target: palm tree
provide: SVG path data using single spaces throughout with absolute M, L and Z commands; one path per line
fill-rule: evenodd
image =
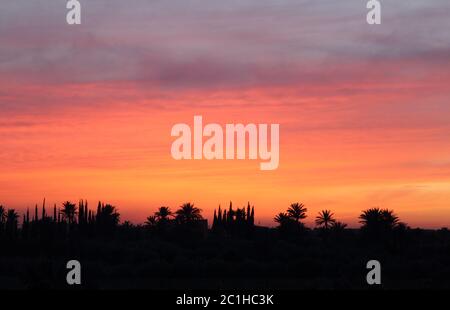
M 240 209 L 238 208 L 235 212 L 234 217 L 235 215 L 235 221 L 239 223 L 244 221 L 245 219 L 246 214 L 245 209 L 245 208 Z
M 17 229 L 18 220 L 19 216 L 17 212 L 13 209 L 9 209 L 7 212 L 6 217 L 6 231 L 7 233 L 12 235 Z
M 74 222 L 76 214 L 77 214 L 77 209 L 76 204 L 73 203 L 69 201 L 67 201 L 62 204 L 63 208 L 59 211 L 62 215 L 64 220 L 67 220 L 69 224 L 72 224 Z
M 202 215 L 201 214 L 201 209 L 194 207 L 194 204 L 188 203 L 184 203 L 176 212 L 176 219 L 181 223 L 188 223 L 203 219 Z
M 399 224 L 399 220 L 398 216 L 395 215 L 393 210 L 383 209 L 381 211 L 384 223 L 389 228 L 394 228 Z
M 12 223 L 17 222 L 17 220 L 19 216 L 17 212 L 13 209 L 9 209 L 6 216 L 6 223 Z
M 116 207 L 109 204 L 105 204 L 101 209 L 100 220 L 102 224 L 110 226 L 114 226 L 118 225 L 120 219 L 120 215 L 117 211 Z
M 331 230 L 335 232 L 340 232 L 344 231 L 347 226 L 347 224 L 337 221 L 336 221 L 331 224 Z
M 0 205 L 0 226 L 4 224 L 6 220 L 7 217 L 6 210 L 3 205 Z
M 366 227 L 376 225 L 382 221 L 381 209 L 377 208 L 370 208 L 372 209 L 365 210 L 360 214 L 359 218 L 361 223 Z
M 4 227 L 4 226 L 6 219 L 6 212 L 5 208 L 1 205 L 0 206 L 0 235 L 2 234 Z
M 173 214 L 169 207 L 168 207 L 163 206 L 159 208 L 157 212 L 155 212 L 155 217 L 160 221 L 167 221 Z
M 281 212 L 275 216 L 274 221 L 280 225 L 281 226 L 282 226 L 291 220 L 290 216 L 287 213 Z
M 304 219 L 308 216 L 306 216 L 307 208 L 301 203 L 295 203 L 291 204 L 289 209 L 287 210 L 287 214 L 292 218 L 298 223 L 300 222 L 300 220 Z
M 396 227 L 399 223 L 399 219 L 392 210 L 376 208 L 370 208 L 372 209 L 364 210 L 359 217 L 361 223 L 363 224 L 362 229 L 371 232 L 375 234 L 377 233 L 390 231 Z
M 337 221 L 333 218 L 334 214 L 329 210 L 322 210 L 316 218 L 315 222 L 317 226 L 322 226 L 327 230 L 330 226 L 331 224 L 336 222 Z
M 156 216 L 148 216 L 144 224 L 146 228 L 154 228 L 157 224 L 157 220 Z

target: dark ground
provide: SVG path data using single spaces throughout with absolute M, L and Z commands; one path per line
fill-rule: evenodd
M 260 228 L 246 236 L 221 236 L 211 233 L 206 236 L 192 236 L 175 233 L 162 235 L 149 233 L 141 228 L 121 228 L 107 236 L 74 236 L 49 240 L 37 238 L 10 240 L 1 240 L 0 261 L 0 289 L 42 288 L 68 288 L 66 281 L 66 262 L 73 259 L 79 260 L 82 266 L 82 288 L 123 289 L 247 289 L 364 289 L 369 287 L 366 282 L 366 262 L 373 259 L 380 261 L 382 269 L 382 289 L 450 289 L 450 231 L 408 230 L 399 235 L 369 238 L 357 230 L 347 229 L 339 235 L 327 234 L 317 230 L 304 232 L 294 236 L 284 236 L 275 229 Z

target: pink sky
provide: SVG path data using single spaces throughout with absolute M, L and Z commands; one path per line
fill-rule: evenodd
M 365 24 L 365 6 L 359 1 L 347 1 L 343 4 L 330 1 L 243 1 L 228 3 L 217 1 L 135 1 L 132 6 L 123 1 L 90 1 L 83 5 L 83 25 L 69 26 L 65 24 L 65 6 L 41 1 L 18 1 L 2 4 L 0 15 L 0 204 L 23 211 L 46 198 L 49 204 L 88 199 L 93 207 L 99 199 L 117 205 L 123 219 L 141 222 L 161 204 L 174 208 L 187 201 L 194 202 L 210 219 L 214 208 L 231 200 L 238 206 L 255 204 L 257 222 L 271 226 L 274 214 L 286 209 L 291 202 L 303 202 L 308 208 L 310 226 L 318 210 L 331 209 L 340 220 L 356 226 L 360 210 L 375 206 L 394 209 L 401 219 L 412 226 L 435 227 L 448 226 L 450 221 L 450 65 L 449 4 L 445 1 L 411 1 L 407 4 L 387 3 L 383 6 L 383 24 L 375 27 Z M 194 115 L 202 115 L 206 123 L 280 123 L 280 167 L 274 171 L 259 171 L 259 161 L 174 161 L 170 153 L 170 129 L 177 122 L 192 124 Z

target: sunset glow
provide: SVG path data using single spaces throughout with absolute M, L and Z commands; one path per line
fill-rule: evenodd
M 450 28 L 448 1 L 435 1 L 433 9 L 425 3 L 386 3 L 386 14 L 380 27 L 364 27 L 354 15 L 364 16 L 365 9 L 357 0 L 340 3 L 331 0 L 327 6 L 306 1 L 241 1 L 230 7 L 219 1 L 156 1 L 150 6 L 139 0 L 132 8 L 124 1 L 98 1 L 86 5 L 87 14 L 82 25 L 74 28 L 64 24 L 64 5 L 39 7 L 40 1 L 19 0 L 2 4 L 0 15 L 0 204 L 23 211 L 46 198 L 48 206 L 85 198 L 93 208 L 99 200 L 118 206 L 122 219 L 140 223 L 160 206 L 165 205 L 175 209 L 184 202 L 193 202 L 209 220 L 219 205 L 228 206 L 230 200 L 237 206 L 255 205 L 256 224 L 273 225 L 273 217 L 294 202 L 303 202 L 309 210 L 306 224 L 312 226 L 315 215 L 322 209 L 332 209 L 338 219 L 357 228 L 360 210 L 372 207 L 392 208 L 411 227 L 439 228 L 450 224 L 450 32 L 441 30 Z M 277 170 L 261 171 L 255 160 L 174 160 L 171 155 L 171 127 L 178 122 L 192 124 L 194 115 L 202 115 L 205 123 L 280 124 L 280 160 Z M 421 16 L 421 23 L 410 23 L 416 16 Z

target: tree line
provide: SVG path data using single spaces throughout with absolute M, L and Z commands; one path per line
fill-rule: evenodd
M 113 232 L 119 227 L 129 227 L 141 228 L 156 233 L 162 233 L 175 230 L 180 228 L 220 234 L 242 235 L 251 234 L 255 228 L 255 208 L 249 204 L 245 207 L 234 209 L 231 201 L 228 209 L 220 207 L 214 211 L 212 224 L 210 230 L 202 214 L 202 210 L 196 207 L 190 202 L 182 204 L 177 210 L 172 211 L 170 207 L 165 206 L 159 207 L 157 211 L 147 217 L 143 225 L 134 225 L 127 221 L 120 225 L 120 214 L 116 206 L 99 202 L 96 208 L 90 209 L 87 201 L 81 200 L 76 204 L 69 201 L 63 202 L 60 207 L 55 204 L 50 212 L 46 210 L 45 198 L 40 210 L 35 206 L 33 216 L 28 208 L 22 217 L 22 225 L 19 225 L 20 216 L 15 209 L 7 209 L 0 204 L 0 236 L 12 239 L 19 237 L 29 238 L 38 235 L 50 235 L 54 233 L 70 233 L 74 231 L 92 234 L 108 234 Z M 400 221 L 398 216 L 392 210 L 377 208 L 371 208 L 361 212 L 358 219 L 362 225 L 360 231 L 368 235 L 378 236 L 388 234 L 393 231 L 402 231 L 408 229 L 407 225 Z M 278 224 L 276 228 L 281 235 L 288 235 L 295 236 L 308 230 L 304 222 L 307 217 L 307 209 L 303 203 L 292 203 L 287 210 L 276 215 L 273 220 Z M 347 229 L 347 224 L 337 220 L 332 210 L 322 210 L 315 217 L 316 228 L 324 233 L 341 233 Z

